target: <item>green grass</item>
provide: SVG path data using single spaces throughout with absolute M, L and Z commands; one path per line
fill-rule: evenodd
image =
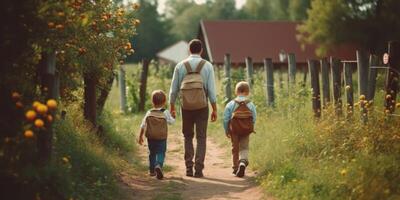
M 400 144 L 398 132 L 400 128 L 400 122 L 397 117 L 387 121 L 383 114 L 383 107 L 384 93 L 383 89 L 384 77 L 383 72 L 378 75 L 376 94 L 374 101 L 374 107 L 370 109 L 369 121 L 367 125 L 361 124 L 359 108 L 355 108 L 354 118 L 348 119 L 346 117 L 336 118 L 333 108 L 322 111 L 322 118 L 318 120 L 314 118 L 311 106 L 311 91 L 309 81 L 302 87 L 303 74 L 299 73 L 296 78 L 298 83 L 288 93 L 287 74 L 283 73 L 283 81 L 282 88 L 279 87 L 279 74 L 275 73 L 275 88 L 276 102 L 273 108 L 266 106 L 265 88 L 263 80 L 264 75 L 261 70 L 256 70 L 251 98 L 257 107 L 258 115 L 256 126 L 256 133 L 251 135 L 250 144 L 250 166 L 260 172 L 257 180 L 267 191 L 280 199 L 400 199 L 400 188 L 398 184 L 400 180 Z M 230 141 L 225 137 L 222 125 L 222 116 L 224 105 L 223 91 L 224 79 L 217 79 L 219 121 L 209 124 L 208 134 L 217 140 L 223 148 L 230 148 Z M 148 92 L 158 88 L 168 92 L 170 77 L 167 73 L 171 69 L 161 68 L 162 73 L 156 73 L 154 68 L 150 68 L 150 76 L 148 80 Z M 232 90 L 237 82 L 245 79 L 245 70 L 232 70 Z M 137 84 L 140 69 L 131 67 L 130 75 Z M 356 103 L 358 98 L 357 85 L 354 81 L 354 95 Z M 343 86 L 342 91 L 342 102 L 346 103 Z M 135 106 L 137 102 L 130 98 L 130 105 Z M 171 199 L 180 199 L 172 195 Z M 132 93 L 138 92 L 136 87 Z M 355 73 L 354 80 L 358 80 Z
M 123 171 L 130 173 L 139 173 L 147 170 L 136 157 L 136 139 L 134 134 L 141 119 L 142 115 L 123 115 L 119 110 L 119 91 L 114 84 L 102 115 L 98 116 L 98 124 L 102 126 L 102 131 L 93 130 L 83 118 L 82 112 L 76 103 L 64 108 L 67 112 L 66 119 L 57 121 L 54 128 L 56 137 L 54 143 L 55 152 L 51 164 L 43 174 L 48 178 L 51 185 L 51 194 L 39 194 L 44 197 L 56 194 L 58 199 L 124 199 L 124 193 L 118 187 L 118 172 Z M 62 159 L 68 159 L 67 162 Z
M 400 199 L 400 188 L 398 184 L 400 177 L 400 141 L 392 138 L 399 138 L 398 131 L 400 127 L 400 121 L 396 118 L 386 121 L 382 113 L 384 94 L 382 90 L 382 83 L 378 83 L 377 92 L 373 109 L 370 109 L 369 121 L 367 125 L 361 124 L 359 108 L 355 108 L 353 118 L 349 119 L 336 117 L 332 108 L 322 112 L 322 119 L 317 120 L 313 117 L 310 92 L 307 88 L 295 87 L 294 92 L 288 96 L 283 92 L 277 92 L 277 103 L 276 108 L 266 108 L 255 100 L 259 112 L 256 127 L 257 133 L 251 136 L 250 151 L 250 161 L 253 168 L 261 171 L 261 175 L 258 179 L 267 191 L 281 199 Z M 261 93 L 264 89 L 256 86 L 253 93 Z
M 304 74 L 297 74 L 298 84 L 292 88 L 292 92 L 288 94 L 288 86 L 286 80 L 287 74 L 283 74 L 283 87 L 279 88 L 278 73 L 275 73 L 275 84 L 276 106 L 272 108 L 266 106 L 265 88 L 263 84 L 263 74 L 260 70 L 255 76 L 255 83 L 252 89 L 252 100 L 257 105 L 258 117 L 255 129 L 257 133 L 251 135 L 250 144 L 250 167 L 260 172 L 257 180 L 267 191 L 280 199 L 400 199 L 400 188 L 398 184 L 400 180 L 400 143 L 398 131 L 400 127 L 400 120 L 396 116 L 387 122 L 383 114 L 384 86 L 384 73 L 378 74 L 376 91 L 373 108 L 369 109 L 369 121 L 367 125 L 361 125 L 359 108 L 355 107 L 355 112 L 352 119 L 337 118 L 332 107 L 322 112 L 322 119 L 318 120 L 314 118 L 311 106 L 311 91 L 308 81 L 304 88 L 301 83 Z M 217 81 L 219 92 L 218 100 L 219 104 L 219 123 L 210 124 L 208 132 L 214 138 L 225 148 L 229 148 L 230 143 L 223 133 L 221 117 L 223 110 L 223 79 Z M 236 82 L 244 79 L 244 70 L 233 70 L 232 88 Z M 354 100 L 358 102 L 357 79 L 357 74 L 353 76 Z M 343 86 L 342 91 L 342 102 L 346 103 Z

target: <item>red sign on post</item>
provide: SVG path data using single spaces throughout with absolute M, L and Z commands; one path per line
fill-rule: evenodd
M 389 54 L 388 53 L 384 53 L 383 58 L 383 62 L 385 65 L 389 63 Z

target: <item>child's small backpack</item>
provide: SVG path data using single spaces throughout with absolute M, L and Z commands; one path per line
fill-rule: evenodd
M 186 66 L 187 73 L 182 82 L 180 90 L 181 92 L 182 108 L 185 110 L 196 110 L 207 107 L 208 102 L 207 101 L 206 93 L 204 87 L 203 81 L 200 73 L 205 63 L 206 63 L 205 60 L 201 60 L 197 67 L 196 67 L 195 71 L 191 71 L 193 70 L 188 62 L 184 62 L 185 68 Z
M 166 116 L 164 114 L 163 110 L 158 110 L 152 109 L 149 114 L 146 118 L 146 123 L 145 136 L 150 139 L 154 139 L 158 140 L 167 139 L 168 131 Z
M 233 134 L 237 134 L 243 136 L 245 136 L 250 134 L 255 131 L 254 130 L 253 118 L 251 110 L 247 107 L 247 105 L 250 101 L 249 100 L 243 101 L 239 101 L 235 100 L 235 103 L 239 105 L 238 106 L 233 113 L 229 124 L 229 128 L 231 133 Z

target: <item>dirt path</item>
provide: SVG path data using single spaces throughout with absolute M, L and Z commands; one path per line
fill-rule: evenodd
M 169 135 L 166 160 L 165 177 L 161 182 L 153 177 L 149 177 L 146 172 L 139 174 L 133 175 L 126 172 L 121 172 L 121 179 L 130 199 L 150 200 L 157 199 L 162 200 L 167 199 L 172 200 L 176 199 L 193 200 L 200 200 L 211 199 L 215 200 L 228 199 L 244 199 L 249 200 L 272 199 L 274 198 L 264 196 L 262 191 L 254 182 L 255 173 L 250 171 L 246 171 L 246 176 L 243 178 L 234 177 L 231 173 L 231 169 L 230 158 L 227 153 L 228 149 L 221 149 L 209 136 L 207 144 L 207 152 L 204 172 L 205 178 L 194 178 L 185 176 L 185 168 L 183 158 L 183 139 L 179 130 L 172 130 Z M 147 147 L 143 146 L 139 148 L 141 161 L 145 166 L 148 162 L 147 155 Z

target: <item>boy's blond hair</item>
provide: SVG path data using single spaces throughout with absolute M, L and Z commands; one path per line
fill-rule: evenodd
M 164 91 L 160 90 L 156 90 L 154 91 L 153 91 L 151 96 L 152 100 L 152 102 L 154 105 L 155 106 L 162 106 L 166 101 L 166 93 L 165 95 Z
M 250 91 L 250 87 L 248 83 L 249 82 L 242 81 L 240 83 L 239 81 L 236 85 L 235 90 L 236 93 L 249 93 Z

